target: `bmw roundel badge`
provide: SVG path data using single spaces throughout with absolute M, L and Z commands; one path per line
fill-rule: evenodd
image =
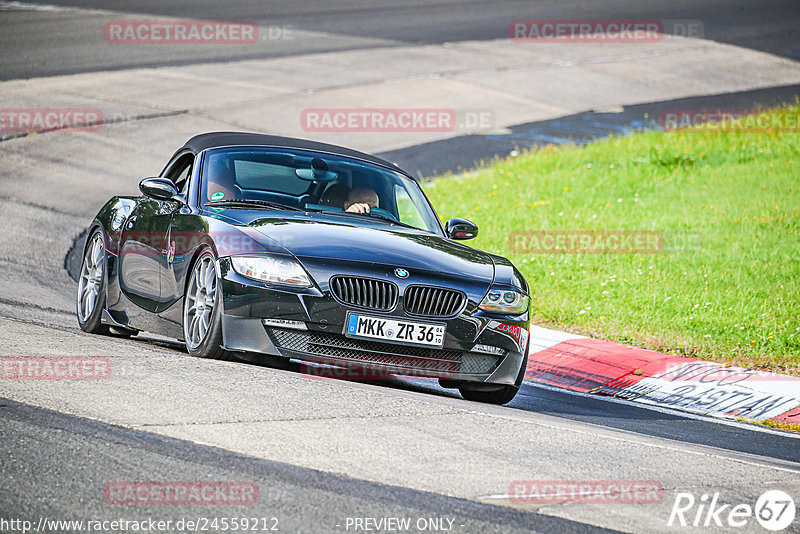
M 409 274 L 409 273 L 406 269 L 398 268 L 394 270 L 394 273 L 398 278 L 403 279 L 408 278 Z

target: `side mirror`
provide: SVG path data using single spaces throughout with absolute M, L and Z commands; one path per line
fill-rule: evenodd
M 165 178 L 155 177 L 143 179 L 140 183 L 139 186 L 140 191 L 147 196 L 162 200 L 170 200 L 178 194 L 177 189 L 171 180 Z
M 478 233 L 478 226 L 468 220 L 459 218 L 452 218 L 447 221 L 445 226 L 447 237 L 454 240 L 467 240 L 475 238 Z

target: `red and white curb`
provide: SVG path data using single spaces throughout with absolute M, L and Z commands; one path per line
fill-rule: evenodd
M 581 392 L 612 396 L 653 405 L 709 416 L 757 421 L 772 419 L 783 422 L 800 424 L 800 378 L 781 374 L 749 370 L 696 359 L 676 356 L 538 327 L 532 325 L 530 350 L 526 378 L 531 381 Z

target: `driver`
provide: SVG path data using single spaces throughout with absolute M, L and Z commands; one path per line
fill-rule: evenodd
M 344 204 L 344 208 L 346 212 L 365 214 L 370 212 L 370 208 L 379 208 L 379 199 L 377 193 L 370 188 L 362 187 L 357 187 L 351 190 Z

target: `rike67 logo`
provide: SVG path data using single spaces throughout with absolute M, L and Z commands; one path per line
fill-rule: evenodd
M 670 527 L 688 527 L 694 530 L 705 528 L 736 528 L 749 527 L 748 530 L 753 529 L 753 518 L 765 529 L 776 532 L 784 530 L 791 525 L 795 518 L 796 510 L 794 501 L 790 495 L 780 490 L 769 490 L 762 494 L 753 506 L 747 503 L 731 504 L 720 501 L 720 493 L 704 494 L 698 499 L 694 494 L 686 492 L 678 492 L 667 524 Z

